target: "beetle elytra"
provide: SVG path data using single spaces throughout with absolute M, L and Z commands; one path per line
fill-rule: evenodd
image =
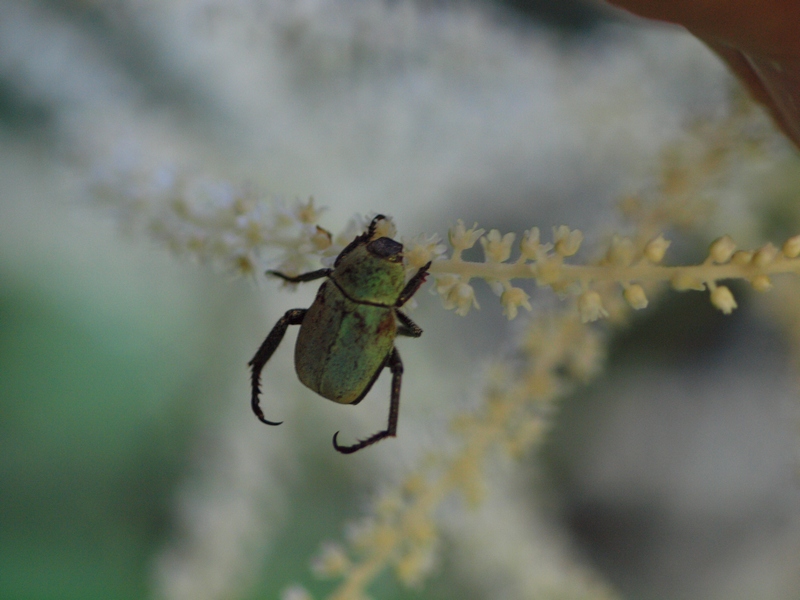
M 284 336 L 289 325 L 300 325 L 295 350 L 295 367 L 299 380 L 309 388 L 324 397 L 340 404 L 358 404 L 370 390 L 384 367 L 388 367 L 392 374 L 388 428 L 350 446 L 340 446 L 337 442 L 338 431 L 333 437 L 334 448 L 341 453 L 352 453 L 386 438 L 396 436 L 403 365 L 394 343 L 396 335 L 419 337 L 423 332 L 409 317 L 399 310 L 416 292 L 425 280 L 431 263 L 424 265 L 406 284 L 402 257 L 403 245 L 387 237 L 374 239 L 378 222 L 387 218 L 378 214 L 371 222 L 366 232 L 356 237 L 336 258 L 333 268 L 325 268 L 292 277 L 273 270 L 267 272 L 295 284 L 325 278 L 310 308 L 289 310 L 275 325 L 250 362 L 251 372 L 251 407 L 258 419 L 269 426 L 281 424 L 266 419 L 260 407 L 260 374 Z

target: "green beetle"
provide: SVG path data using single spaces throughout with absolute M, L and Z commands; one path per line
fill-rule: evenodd
M 258 419 L 267 425 L 280 425 L 265 418 L 259 402 L 261 372 L 281 341 L 289 325 L 301 325 L 295 348 L 295 369 L 300 380 L 304 385 L 326 398 L 341 404 L 358 404 L 370 390 L 384 367 L 388 367 L 392 374 L 388 428 L 350 446 L 340 446 L 337 442 L 338 431 L 333 437 L 334 448 L 341 453 L 353 453 L 384 438 L 396 435 L 403 364 L 393 342 L 397 335 L 420 337 L 423 331 L 406 315 L 399 310 L 416 292 L 425 280 L 431 263 L 426 263 L 406 284 L 402 259 L 403 245 L 387 237 L 374 238 L 378 222 L 387 218 L 378 214 L 371 222 L 366 232 L 358 236 L 337 256 L 333 267 L 291 277 L 273 270 L 267 272 L 295 284 L 326 277 L 309 309 L 291 309 L 278 321 L 248 364 L 251 368 L 251 407 Z

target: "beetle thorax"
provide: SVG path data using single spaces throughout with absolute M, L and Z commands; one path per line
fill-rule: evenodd
M 344 294 L 355 301 L 391 306 L 395 304 L 405 284 L 405 275 L 400 253 L 396 252 L 387 256 L 380 256 L 369 249 L 369 243 L 356 247 L 342 258 L 330 276 Z M 385 237 L 374 242 L 394 243 L 401 248 L 400 244 Z

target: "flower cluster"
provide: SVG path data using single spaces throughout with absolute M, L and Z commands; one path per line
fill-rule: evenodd
M 712 203 L 709 199 L 729 179 L 734 178 L 744 155 L 750 159 L 770 143 L 771 134 L 749 102 L 740 99 L 732 104 L 730 113 L 718 121 L 701 121 L 688 131 L 686 137 L 665 148 L 654 186 L 621 200 L 620 208 L 633 227 L 632 235 L 613 235 L 595 259 L 575 261 L 584 239 L 582 232 L 563 225 L 552 228 L 552 242 L 542 243 L 540 230 L 535 227 L 524 232 L 518 247 L 519 255 L 512 259 L 516 234 L 492 230 L 487 234 L 475 224 L 469 229 L 459 220 L 448 235 L 452 251 L 449 257 L 440 251 L 427 257 L 434 261 L 430 270 L 435 279 L 434 292 L 440 296 L 444 307 L 462 315 L 479 306 L 471 283 L 473 279 L 484 279 L 500 299 L 504 316 L 513 320 L 519 313 L 519 307 L 532 310 L 529 292 L 512 284 L 514 280 L 534 279 L 539 287 L 549 287 L 561 296 L 571 298 L 583 322 L 623 315 L 628 307 L 640 310 L 647 307 L 655 285 L 659 283 L 669 284 L 675 290 L 708 290 L 713 305 L 728 315 L 737 306 L 730 289 L 718 282 L 727 279 L 745 279 L 759 292 L 771 288 L 771 276 L 780 273 L 800 273 L 796 252 L 800 252 L 800 240 L 792 237 L 780 252 L 770 244 L 753 251 L 737 250 L 730 237 L 724 236 L 712 244 L 708 257 L 699 264 L 679 266 L 661 265 L 670 245 L 663 232 L 675 226 L 696 226 L 707 219 Z M 463 251 L 473 247 L 479 240 L 484 252 L 484 261 L 476 262 L 462 260 Z
M 718 283 L 724 279 L 745 279 L 758 291 L 770 290 L 772 275 L 783 273 L 800 274 L 800 236 L 793 237 L 779 250 L 770 243 L 753 251 L 737 250 L 733 240 L 727 235 L 712 243 L 707 257 L 702 263 L 693 265 L 665 266 L 660 265 L 670 244 L 661 233 L 646 241 L 614 235 L 600 259 L 582 265 L 563 260 L 577 253 L 583 238 L 582 233 L 564 226 L 553 229 L 553 244 L 541 244 L 537 227 L 526 231 L 519 246 L 520 254 L 515 261 L 509 262 L 515 237 L 513 233 L 502 235 L 496 229 L 483 236 L 483 230 L 473 227 L 467 231 L 460 220 L 450 233 L 451 245 L 456 239 L 451 257 L 430 253 L 425 256 L 435 261 L 431 268 L 436 280 L 434 288 L 446 309 L 455 309 L 457 314 L 466 315 L 472 307 L 479 308 L 470 280 L 477 278 L 486 280 L 499 297 L 504 313 L 510 320 L 516 317 L 520 306 L 531 311 L 530 296 L 522 289 L 511 284 L 512 279 L 535 279 L 540 287 L 549 287 L 563 295 L 574 297 L 576 307 L 583 321 L 588 322 L 610 316 L 605 304 L 611 302 L 609 284 L 617 284 L 627 305 L 638 310 L 647 307 L 649 302 L 645 287 L 661 282 L 670 284 L 675 290 L 709 290 L 712 304 L 727 315 L 737 307 L 729 288 Z M 480 240 L 485 256 L 484 262 L 468 262 L 461 259 L 461 252 L 473 245 Z
M 772 275 L 798 271 L 797 257 L 800 241 L 793 237 L 781 251 L 770 244 L 753 251 L 737 250 L 729 235 L 714 241 L 705 260 L 698 265 L 662 266 L 670 242 L 660 233 L 677 219 L 686 224 L 692 214 L 702 213 L 703 201 L 690 202 L 686 186 L 651 206 L 641 197 L 629 197 L 622 204 L 623 212 L 634 224 L 634 235 L 613 235 L 596 260 L 576 261 L 585 235 L 566 226 L 553 227 L 551 241 L 544 244 L 539 228 L 526 230 L 515 248 L 516 235 L 493 229 L 487 233 L 476 224 L 468 228 L 460 219 L 448 232 L 450 253 L 437 234 L 403 238 L 405 263 L 409 276 L 431 260 L 432 292 L 439 295 L 444 307 L 464 316 L 479 305 L 471 281 L 482 278 L 499 298 L 503 313 L 509 320 L 517 317 L 521 308 L 531 312 L 531 294 L 513 282 L 529 279 L 572 300 L 584 323 L 619 314 L 618 300 L 637 310 L 647 307 L 653 285 L 663 281 L 676 290 L 708 290 L 712 304 L 727 314 L 738 306 L 728 287 L 719 283 L 723 279 L 746 279 L 758 292 L 770 289 Z M 118 170 L 97 178 L 93 184 L 94 196 L 109 203 L 122 213 L 121 221 L 130 227 L 138 225 L 179 254 L 186 254 L 238 274 L 257 276 L 272 268 L 293 275 L 315 268 L 320 262 L 329 267 L 340 250 L 365 229 L 372 216 L 356 217 L 335 237 L 317 224 L 323 211 L 311 199 L 288 204 L 267 202 L 249 187 L 192 176 L 172 167 L 152 171 Z M 675 160 L 674 152 L 663 176 L 666 186 L 675 186 L 675 180 L 703 179 L 689 166 Z M 376 235 L 394 237 L 397 231 L 391 219 L 379 220 Z M 479 242 L 485 258 L 482 262 L 464 260 L 461 255 Z M 720 150 L 713 144 L 710 151 L 718 162 Z
M 497 295 L 506 318 L 514 320 L 523 309 L 532 313 L 531 290 L 522 288 L 526 280 L 553 291 L 568 302 L 557 314 L 534 313 L 517 348 L 522 365 L 513 369 L 507 364 L 496 366 L 488 377 L 478 410 L 453 417 L 454 450 L 439 449 L 408 474 L 399 486 L 385 492 L 366 516 L 350 529 L 347 542 L 326 544 L 313 564 L 316 574 L 342 579 L 334 598 L 345 600 L 365 598 L 365 589 L 388 566 L 405 585 L 418 585 L 434 566 L 440 537 L 435 513 L 445 500 L 457 494 L 469 504 L 478 504 L 485 492 L 487 467 L 496 456 L 518 457 L 542 439 L 556 403 L 578 384 L 591 380 L 600 370 L 605 351 L 604 337 L 586 323 L 605 318 L 614 323 L 632 310 L 645 309 L 660 289 L 708 291 L 713 306 L 729 314 L 738 303 L 723 280 L 744 279 L 760 292 L 768 290 L 775 275 L 800 272 L 800 235 L 789 239 L 780 249 L 770 244 L 754 250 L 740 250 L 728 235 L 712 243 L 705 259 L 695 264 L 664 266 L 670 242 L 664 235 L 671 226 L 693 224 L 708 212 L 710 191 L 723 178 L 738 139 L 748 123 L 746 116 L 737 113 L 715 128 L 698 128 L 704 143 L 677 146 L 667 153 L 653 188 L 621 201 L 622 213 L 633 223 L 630 231 L 612 236 L 591 256 L 583 249 L 584 233 L 566 226 L 554 227 L 549 235 L 534 227 L 520 235 L 466 226 L 460 219 L 448 232 L 449 247 L 435 234 L 402 239 L 408 276 L 431 261 L 432 289 L 445 307 L 465 316 L 478 305 L 472 280 L 483 279 Z M 140 227 L 173 250 L 245 275 L 256 276 L 271 268 L 293 275 L 316 267 L 317 262 L 330 266 L 338 252 L 366 227 L 370 217 L 356 218 L 336 237 L 318 225 L 321 212 L 312 201 L 270 206 L 248 187 L 217 182 L 166 168 L 150 173 L 116 173 L 94 184 L 95 197 L 107 200 L 122 213 L 121 222 Z M 377 235 L 395 237 L 394 223 L 390 219 L 379 221 Z M 285 599 L 307 599 L 311 596 L 297 585 L 285 593 Z M 462 255 L 480 243 L 483 261 L 465 260 Z
M 324 209 L 318 208 L 312 199 L 288 203 L 266 201 L 248 186 L 196 177 L 176 169 L 162 168 L 151 172 L 140 170 L 116 171 L 108 173 L 93 182 L 92 191 L 95 198 L 109 205 L 122 214 L 120 219 L 127 227 L 140 227 L 178 254 L 189 255 L 204 263 L 212 263 L 236 274 L 256 277 L 271 268 L 294 275 L 308 269 L 322 258 L 333 255 L 345 244 L 317 224 Z
M 800 235 L 788 239 L 780 250 L 770 244 L 753 251 L 739 250 L 728 235 L 711 243 L 706 259 L 698 265 L 668 267 L 660 265 L 670 244 L 660 233 L 643 242 L 641 236 L 613 237 L 599 259 L 588 265 L 566 265 L 562 259 L 576 254 L 583 238 L 580 232 L 563 227 L 554 229 L 553 244 L 541 244 L 536 228 L 524 233 L 518 261 L 508 264 L 515 235 L 466 227 L 459 221 L 449 235 L 454 254 L 447 260 L 437 238 L 421 236 L 407 242 L 409 269 L 423 261 L 434 260 L 435 288 L 446 304 L 471 307 L 475 297 L 468 280 L 477 276 L 500 288 L 502 296 L 516 289 L 507 282 L 513 277 L 528 277 L 559 290 L 572 290 L 577 310 L 566 307 L 557 314 L 542 313 L 530 320 L 516 350 L 525 364 L 513 371 L 508 364 L 495 365 L 487 376 L 483 403 L 476 412 L 454 416 L 451 428 L 459 442 L 454 453 L 439 452 L 429 457 L 396 488 L 384 492 L 375 502 L 372 511 L 349 529 L 347 544 L 325 543 L 312 566 L 319 577 L 342 579 L 332 600 L 362 600 L 367 586 L 388 566 L 405 586 L 417 586 L 435 566 L 440 535 L 435 512 L 448 497 L 458 493 L 470 506 L 479 503 L 485 494 L 485 473 L 492 456 L 519 457 L 542 439 L 557 401 L 570 393 L 576 385 L 588 382 L 600 372 L 605 354 L 605 337 L 585 323 L 610 314 L 603 304 L 608 285 L 619 288 L 629 309 L 642 309 L 649 303 L 643 287 L 658 282 L 671 283 L 674 289 L 708 289 L 712 304 L 727 314 L 737 306 L 729 289 L 718 281 L 735 278 L 749 280 L 756 290 L 770 289 L 770 277 L 779 273 L 800 273 Z M 481 263 L 465 262 L 459 255 L 480 240 L 487 259 Z M 614 597 L 606 588 L 596 589 L 587 584 L 580 597 L 593 598 Z M 283 598 L 312 598 L 302 587 L 291 586 Z M 550 265 L 544 283 L 538 266 Z M 526 295 L 516 301 L 530 310 Z M 460 289 L 465 301 L 458 305 L 459 297 L 452 292 Z M 643 221 L 652 222 L 650 213 L 642 212 Z
M 410 269 L 432 260 L 433 288 L 445 307 L 465 316 L 477 304 L 471 280 L 483 278 L 499 297 L 506 317 L 515 318 L 520 307 L 531 310 L 528 294 L 511 281 L 530 279 L 573 301 L 556 314 L 534 313 L 516 349 L 524 364 L 516 370 L 505 364 L 496 366 L 488 377 L 481 405 L 476 411 L 454 417 L 452 427 L 460 443 L 451 454 L 441 450 L 426 458 L 397 488 L 384 492 L 366 516 L 353 527 L 347 543 L 325 545 L 314 565 L 318 576 L 342 579 L 332 597 L 336 600 L 362 600 L 370 583 L 387 567 L 392 568 L 400 581 L 414 586 L 432 569 L 439 537 L 435 512 L 447 498 L 458 494 L 469 504 L 479 503 L 484 494 L 489 462 L 498 455 L 519 456 L 541 440 L 557 402 L 579 384 L 589 381 L 600 371 L 605 353 L 605 337 L 587 323 L 604 317 L 616 324 L 633 310 L 645 309 L 659 290 L 707 290 L 713 305 L 727 314 L 737 307 L 735 299 L 723 280 L 744 279 L 760 292 L 770 288 L 772 276 L 782 273 L 800 274 L 800 235 L 787 240 L 780 250 L 769 244 L 755 250 L 739 250 L 729 235 L 712 242 L 705 260 L 693 265 L 663 266 L 670 243 L 663 233 L 675 225 L 697 225 L 708 213 L 707 192 L 723 179 L 737 140 L 747 128 L 748 117 L 736 113 L 716 128 L 699 128 L 705 143 L 667 153 L 654 189 L 624 199 L 620 206 L 634 229 L 629 235 L 613 235 L 594 258 L 578 261 L 584 234 L 564 226 L 553 228 L 552 240 L 543 244 L 538 227 L 525 231 L 518 245 L 519 256 L 513 258 L 516 235 L 458 223 L 449 231 L 450 257 L 435 237 L 404 241 Z M 589 586 L 570 597 L 612 598 L 610 591 Z M 461 253 L 481 242 L 484 261 L 465 261 Z M 297 585 L 285 597 L 310 599 L 310 595 Z
M 471 505 L 479 504 L 485 493 L 485 470 L 490 457 L 498 453 L 517 458 L 542 438 L 552 411 L 547 410 L 556 400 L 568 394 L 577 382 L 587 381 L 599 372 L 605 354 L 603 337 L 593 330 L 582 325 L 573 312 L 566 311 L 559 314 L 544 314 L 530 322 L 518 346 L 526 364 L 514 374 L 505 365 L 496 365 L 489 374 L 485 391 L 486 402 L 476 413 L 455 416 L 451 427 L 460 442 L 454 454 L 439 453 L 428 458 L 420 468 L 406 476 L 400 485 L 377 498 L 370 514 L 350 527 L 347 545 L 325 542 L 313 564 L 314 573 L 323 578 L 341 578 L 342 582 L 330 598 L 334 600 L 359 600 L 366 598 L 364 588 L 387 566 L 392 567 L 398 579 L 407 586 L 417 586 L 435 566 L 440 533 L 434 516 L 442 501 L 457 492 Z M 611 598 L 607 589 L 595 589 L 589 580 L 572 573 L 572 585 L 584 585 L 580 598 Z M 296 584 L 286 590 L 283 599 L 312 597 Z

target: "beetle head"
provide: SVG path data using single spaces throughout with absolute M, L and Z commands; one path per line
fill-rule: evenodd
M 402 252 L 403 248 L 402 244 L 387 237 L 382 237 L 367 243 L 366 248 L 369 253 L 376 257 L 385 259 L 387 261 L 396 263 L 402 261 Z
M 386 306 L 393 306 L 404 286 L 405 274 L 402 262 L 403 244 L 384 236 L 370 241 L 365 235 L 357 238 L 339 256 L 330 275 L 337 285 L 349 298 L 358 302 L 370 303 Z

